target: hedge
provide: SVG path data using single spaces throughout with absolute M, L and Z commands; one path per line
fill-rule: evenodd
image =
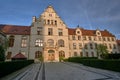
M 120 72 L 120 60 L 107 60 L 106 58 L 106 60 L 92 59 L 82 59 L 78 57 L 72 57 L 68 59 L 69 62 L 73 62 L 80 63 L 84 65 L 93 67 L 98 68 L 110 70 Z
M 0 78 L 5 76 L 20 69 L 24 67 L 33 63 L 34 63 L 34 60 L 22 60 L 20 61 L 14 61 L 4 62 L 0 62 Z

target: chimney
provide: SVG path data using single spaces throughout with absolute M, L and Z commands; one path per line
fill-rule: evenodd
M 32 18 L 32 22 L 36 22 L 36 16 L 33 16 Z

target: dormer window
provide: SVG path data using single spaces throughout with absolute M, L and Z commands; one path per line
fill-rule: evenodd
M 80 31 L 77 31 L 78 34 L 80 34 Z
M 81 31 L 78 27 L 75 32 L 77 35 L 81 35 Z
M 96 31 L 96 35 L 98 36 L 102 36 L 101 35 L 100 31 Z
M 98 33 L 97 31 L 97 35 L 100 35 L 99 31 Z

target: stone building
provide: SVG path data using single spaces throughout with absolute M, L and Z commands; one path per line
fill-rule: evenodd
M 5 33 L 3 33 L 0 29 L 0 45 L 4 47 L 5 49 L 7 45 L 7 43 L 6 45 L 7 39 Z
M 119 48 L 119 54 L 120 52 L 120 40 L 117 40 L 118 50 Z
M 0 25 L 3 26 L 1 29 L 5 34 L 6 32 L 7 37 L 9 40 L 9 47 L 6 53 L 7 57 L 8 55 L 7 59 L 12 59 L 10 58 L 20 52 L 25 55 L 28 59 L 32 59 L 39 60 L 42 56 L 45 62 L 53 61 L 58 62 L 60 58 L 66 58 L 74 56 L 89 57 L 97 57 L 96 49 L 96 45 L 98 44 L 102 44 L 106 45 L 109 52 L 110 53 L 118 53 L 118 47 L 117 45 L 115 36 L 108 31 L 106 30 L 100 31 L 102 30 L 89 30 L 78 27 L 77 27 L 73 29 L 68 27 L 58 15 L 52 6 L 48 6 L 45 10 L 38 18 L 34 16 L 32 20 L 32 24 L 29 26 L 8 25 Z

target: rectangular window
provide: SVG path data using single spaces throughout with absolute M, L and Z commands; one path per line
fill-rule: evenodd
M 80 52 L 80 57 L 83 57 L 83 52 Z
M 106 39 L 107 38 L 103 37 L 103 41 L 106 41 Z
M 57 25 L 57 21 L 55 19 L 55 25 Z
M 63 30 L 62 29 L 58 29 L 58 34 L 59 36 L 63 36 Z
M 76 40 L 75 37 L 75 35 L 72 35 L 72 39 L 75 40 Z
M 93 46 L 91 42 L 90 45 L 90 49 L 93 49 Z
M 36 47 L 40 47 L 43 46 L 43 40 L 39 39 L 36 39 L 35 44 Z
M 48 28 L 48 35 L 53 35 L 53 29 L 52 28 Z
M 92 40 L 90 36 L 88 37 L 90 41 Z
M 73 43 L 73 49 L 76 49 L 76 43 Z
M 85 45 L 85 49 L 88 49 L 88 47 L 86 43 Z
M 94 37 L 94 41 L 97 41 L 96 37 Z
M 81 40 L 81 36 L 78 36 L 78 40 Z
M 115 41 L 114 37 L 113 39 L 112 37 L 112 41 Z
M 77 57 L 77 52 L 74 52 L 74 57 Z
M 94 57 L 94 52 L 91 52 L 92 57 Z
M 10 36 L 9 39 L 9 47 L 13 47 L 14 45 L 14 39 L 15 37 L 14 36 Z
M 116 45 L 114 43 L 113 45 L 114 49 L 116 49 Z
M 110 41 L 110 38 L 108 36 L 107 40 Z
M 88 55 L 88 52 L 86 52 L 86 57 L 90 57 Z
M 83 36 L 83 40 L 86 40 L 86 36 Z
M 37 35 L 42 35 L 42 27 L 37 27 Z
M 21 47 L 27 47 L 27 37 L 25 36 L 23 36 L 21 42 Z
M 53 20 L 51 20 L 51 25 L 53 25 Z
M 110 45 L 109 43 L 109 48 L 112 49 L 111 43 Z
M 82 43 L 79 43 L 79 49 L 83 48 L 82 47 Z

